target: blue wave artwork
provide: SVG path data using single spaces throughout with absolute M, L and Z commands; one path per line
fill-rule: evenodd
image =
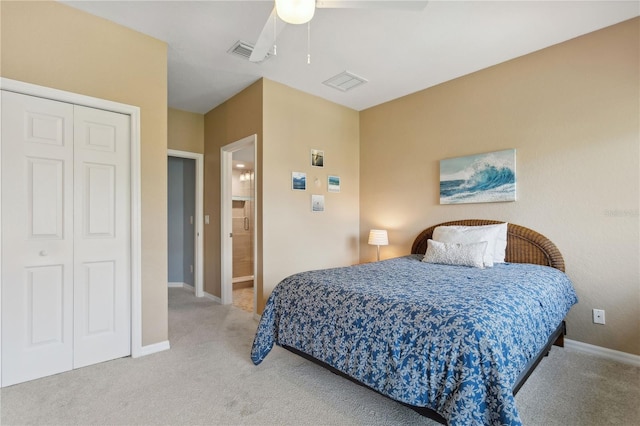
M 515 149 L 442 160 L 440 162 L 440 204 L 480 203 L 489 202 L 504 202 L 516 200 L 516 174 Z

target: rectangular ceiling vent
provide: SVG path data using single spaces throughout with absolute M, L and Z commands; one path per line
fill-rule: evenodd
M 369 81 L 365 79 L 347 71 L 345 71 L 323 82 L 323 84 L 341 91 L 345 92 L 350 90 L 356 87 L 368 82 Z
M 227 52 L 231 54 L 237 55 L 247 60 L 249 60 L 254 49 L 254 46 L 246 42 L 238 40 Z M 272 55 L 268 52 L 266 59 Z

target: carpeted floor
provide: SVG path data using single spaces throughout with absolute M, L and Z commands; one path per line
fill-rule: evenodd
M 5 425 L 50 424 L 169 425 L 250 424 L 263 425 L 332 425 L 355 424 L 380 425 L 436 425 L 432 421 L 399 404 L 333 374 L 276 346 L 260 366 L 254 366 L 248 357 L 256 325 L 251 314 L 230 306 L 221 306 L 205 299 L 197 299 L 186 289 L 170 288 L 169 293 L 169 335 L 171 350 L 136 359 L 124 358 L 2 389 L 0 424 Z M 549 357 L 544 359 L 516 397 L 524 425 L 640 425 L 640 369 L 569 350 L 554 348 Z

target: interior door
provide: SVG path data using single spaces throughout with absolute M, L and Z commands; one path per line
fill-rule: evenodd
M 129 116 L 112 112 L 79 106 L 74 106 L 74 197 L 75 201 L 74 216 L 74 368 L 80 367 L 129 355 L 130 349 L 131 284 L 130 279 L 130 141 Z
M 73 363 L 73 105 L 2 91 L 2 362 L 2 385 L 5 386 L 72 369 Z

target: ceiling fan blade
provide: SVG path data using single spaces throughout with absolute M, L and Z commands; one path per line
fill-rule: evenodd
M 287 24 L 278 18 L 275 7 L 274 7 L 262 30 L 256 42 L 252 53 L 249 59 L 252 62 L 259 62 L 265 59 L 271 48 L 272 48 L 277 37 Z M 274 23 L 274 18 L 276 22 Z
M 390 0 L 316 0 L 316 8 L 349 8 L 372 9 L 385 9 L 408 10 L 421 10 L 425 8 L 428 2 L 425 0 L 398 0 L 396 1 Z

